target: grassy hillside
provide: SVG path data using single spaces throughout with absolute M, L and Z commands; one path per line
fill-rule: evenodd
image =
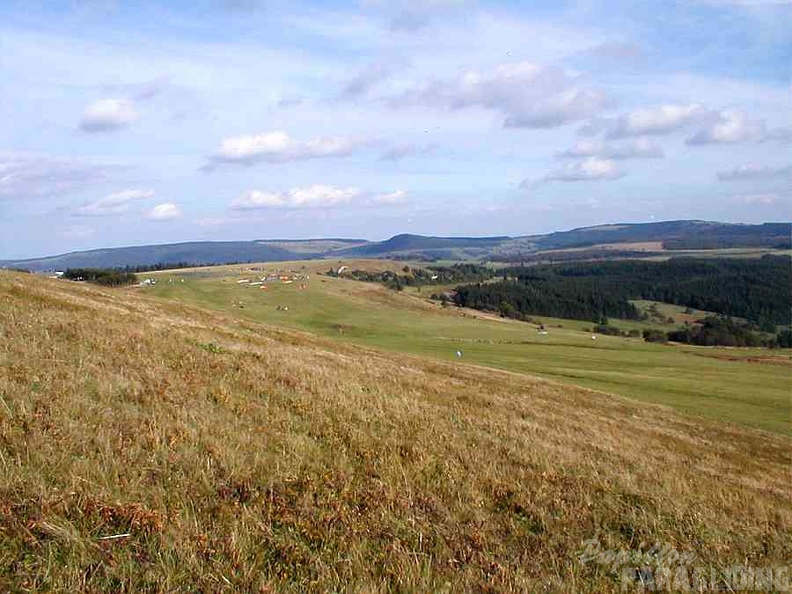
M 266 290 L 237 284 L 236 280 L 263 275 L 242 265 L 153 275 L 160 279 L 159 286 L 145 290 L 154 295 L 200 305 L 247 320 L 270 323 L 314 332 L 338 340 L 401 352 L 431 356 L 443 360 L 454 360 L 456 351 L 462 349 L 466 363 L 529 373 L 632 398 L 671 406 L 688 413 L 791 434 L 789 386 L 792 379 L 792 354 L 788 351 L 757 351 L 752 359 L 737 362 L 726 356 L 720 359 L 700 356 L 713 353 L 713 349 L 647 344 L 640 339 L 600 336 L 592 342 L 589 323 L 541 318 L 548 326 L 548 334 L 540 336 L 535 326 L 455 308 L 444 309 L 426 299 L 436 288 L 422 286 L 422 292 L 397 293 L 376 284 L 315 275 L 317 271 L 327 271 L 329 263 L 296 262 L 271 266 L 267 269 L 288 268 L 310 275 L 307 290 L 300 289 L 298 284 L 273 284 Z M 353 269 L 399 269 L 403 263 L 343 260 Z M 625 329 L 639 328 L 649 324 L 613 321 Z M 728 349 L 714 350 L 728 356 Z
M 605 548 L 634 548 L 657 541 L 697 554 L 697 564 L 721 570 L 732 565 L 779 566 L 792 558 L 791 450 L 789 437 L 684 417 L 667 409 L 511 373 L 363 348 L 126 292 L 0 271 L 0 590 L 119 591 L 595 591 L 620 591 L 621 584 L 604 566 L 577 562 L 582 541 L 597 537 Z

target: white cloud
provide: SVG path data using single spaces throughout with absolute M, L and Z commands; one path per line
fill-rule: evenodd
M 558 158 L 574 158 L 595 157 L 618 160 L 633 159 L 661 158 L 665 156 L 661 146 L 645 138 L 637 139 L 620 143 L 608 143 L 600 141 L 579 141 L 572 147 L 558 154 Z
M 277 207 L 286 206 L 286 200 L 283 194 L 268 192 L 264 192 L 256 190 L 252 190 L 233 200 L 231 204 L 231 208 L 237 210 L 250 210 L 264 208 Z
M 157 221 L 165 221 L 178 219 L 182 217 L 182 211 L 175 203 L 163 203 L 158 205 L 157 205 L 147 213 L 146 218 Z
M 740 181 L 763 180 L 782 178 L 792 178 L 792 166 L 776 167 L 762 166 L 751 164 L 746 164 L 738 167 L 732 170 L 718 173 L 717 178 L 722 181 Z
M 592 119 L 578 130 L 579 134 L 589 136 L 604 133 L 606 138 L 614 139 L 639 136 L 664 135 L 696 125 L 700 126 L 693 136 L 686 140 L 686 144 L 693 146 L 698 145 L 724 143 L 734 143 L 764 139 L 767 135 L 764 121 L 752 118 L 742 111 L 733 109 L 717 110 L 709 110 L 699 103 L 669 104 L 658 106 L 641 108 L 615 118 Z M 781 140 L 787 135 L 784 128 L 775 133 Z
M 765 136 L 766 128 L 764 121 L 753 119 L 743 112 L 738 110 L 721 110 L 712 116 L 711 121 L 698 130 L 693 136 L 686 140 L 686 144 L 693 146 L 709 144 L 729 144 L 761 139 Z
M 117 130 L 125 127 L 139 117 L 132 101 L 125 98 L 111 98 L 97 101 L 86 107 L 79 125 L 80 129 L 85 132 L 104 132 Z
M 148 199 L 154 197 L 154 192 L 149 190 L 126 189 L 122 191 L 116 192 L 94 201 L 84 203 L 76 208 L 72 213 L 81 216 L 111 216 L 128 212 L 130 204 L 134 201 Z
M 80 159 L 64 158 L 18 153 L 0 153 L 0 199 L 24 199 L 50 197 L 69 193 L 106 180 L 121 169 L 118 165 L 103 164 Z
M 329 186 L 319 185 L 315 185 L 307 188 L 299 188 L 293 189 L 288 192 L 288 196 L 289 204 L 296 207 L 322 207 L 335 206 L 348 203 L 361 195 L 361 191 L 356 188 L 348 188 L 342 189 Z
M 607 97 L 599 91 L 579 88 L 575 84 L 575 79 L 558 66 L 546 66 L 526 61 L 514 63 L 502 64 L 491 70 L 483 72 L 471 70 L 454 80 L 433 82 L 423 87 L 413 88 L 399 96 L 391 98 L 388 102 L 395 107 L 418 105 L 449 109 L 459 109 L 475 107 L 490 109 L 504 113 L 504 127 L 547 128 L 557 127 L 569 122 L 590 117 L 604 109 L 609 103 Z
M 593 157 L 589 157 L 579 162 L 569 163 L 560 169 L 550 173 L 543 178 L 543 181 L 561 181 L 568 182 L 579 181 L 612 180 L 619 179 L 624 175 L 618 168 L 612 160 Z
M 372 202 L 376 204 L 387 205 L 397 205 L 404 204 L 407 200 L 409 193 L 403 190 L 398 190 L 393 192 L 375 195 L 372 199 Z
M 217 154 L 210 158 L 210 170 L 212 165 L 227 164 L 249 165 L 260 162 L 283 162 L 330 157 L 346 156 L 372 142 L 367 140 L 339 136 L 317 137 L 304 141 L 293 140 L 285 131 L 276 131 L 260 134 L 235 136 L 223 140 Z
M 323 185 L 314 185 L 303 188 L 293 188 L 285 192 L 264 192 L 256 190 L 252 190 L 233 200 L 230 207 L 234 210 L 252 210 L 270 208 L 319 208 L 332 207 L 347 204 L 364 194 L 357 188 L 339 188 Z
M 738 201 L 744 204 L 751 205 L 773 205 L 777 203 L 779 199 L 778 195 L 773 193 L 766 194 L 757 194 L 740 196 L 736 197 Z
M 705 108 L 699 102 L 689 104 L 671 104 L 641 108 L 621 116 L 613 120 L 606 120 L 589 123 L 589 130 L 583 129 L 584 133 L 599 129 L 605 131 L 607 138 L 618 138 L 649 135 L 664 135 L 683 128 L 697 121 L 706 114 Z

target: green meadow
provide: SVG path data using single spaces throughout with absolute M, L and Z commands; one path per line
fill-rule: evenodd
M 310 277 L 290 284 L 268 283 L 266 289 L 235 282 L 244 278 L 255 280 L 264 274 L 242 265 L 150 273 L 141 276 L 159 279 L 157 286 L 134 289 L 161 298 L 186 302 L 259 322 L 297 329 L 356 344 L 521 373 L 593 389 L 636 400 L 668 406 L 682 412 L 791 435 L 790 414 L 792 403 L 792 354 L 789 350 L 733 349 L 651 344 L 640 339 L 598 335 L 593 340 L 589 322 L 543 318 L 547 334 L 540 334 L 536 325 L 439 305 L 427 299 L 437 289 L 425 287 L 399 293 L 377 285 L 321 275 L 331 264 L 317 261 L 255 265 L 269 271 L 289 269 Z M 401 267 L 404 263 L 358 262 L 349 265 Z M 642 327 L 640 323 L 613 323 L 626 329 Z

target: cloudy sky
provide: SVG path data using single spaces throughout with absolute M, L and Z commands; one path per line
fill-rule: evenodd
M 608 222 L 693 218 L 740 222 L 789 221 L 792 217 L 792 2 L 788 0 L 668 0 L 495 2 L 455 0 L 375 0 L 312 2 L 269 0 L 200 0 L 163 2 L 108 0 L 1 0 L 0 5 L 0 258 L 35 256 L 98 247 L 206 239 L 345 237 L 380 239 L 402 232 L 448 235 L 529 234 Z

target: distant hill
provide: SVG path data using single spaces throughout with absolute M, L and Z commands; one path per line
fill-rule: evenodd
M 681 220 L 652 223 L 607 225 L 582 228 L 540 236 L 536 241 L 536 247 L 542 250 L 582 247 L 608 243 L 662 242 L 665 250 L 684 249 L 717 249 L 743 247 L 775 247 L 790 248 L 791 223 L 766 223 L 758 225 L 732 224 L 702 221 Z
M 294 254 L 289 250 L 252 241 L 246 242 L 192 242 L 173 244 L 140 246 L 91 250 L 35 259 L 1 262 L 6 267 L 18 267 L 36 271 L 59 270 L 70 268 L 101 268 L 146 266 L 182 262 L 197 264 L 220 264 L 230 262 L 265 261 L 281 261 L 295 258 Z
M 459 252 L 463 255 L 460 259 L 469 259 L 464 257 L 466 251 L 472 251 L 471 256 L 479 252 L 483 255 L 487 253 L 492 249 L 510 240 L 509 236 L 487 237 L 480 238 L 470 237 L 445 237 L 425 236 L 409 234 L 401 234 L 381 242 L 373 242 L 339 251 L 337 254 L 349 257 L 387 257 L 413 254 L 426 255 L 451 254 Z
M 276 261 L 353 257 L 431 260 L 466 260 L 477 261 L 496 260 L 509 262 L 553 259 L 560 260 L 643 257 L 682 250 L 708 250 L 734 248 L 792 249 L 792 223 L 767 223 L 756 225 L 681 220 L 650 223 L 622 223 L 581 228 L 542 235 L 515 237 L 502 236 L 486 237 L 442 237 L 401 234 L 384 241 L 373 242 L 361 239 L 258 240 L 254 241 L 196 242 L 100 249 L 32 259 L 0 261 L 0 267 L 43 271 L 88 267 L 121 267 L 150 266 L 176 263 L 217 264 L 236 262 Z

